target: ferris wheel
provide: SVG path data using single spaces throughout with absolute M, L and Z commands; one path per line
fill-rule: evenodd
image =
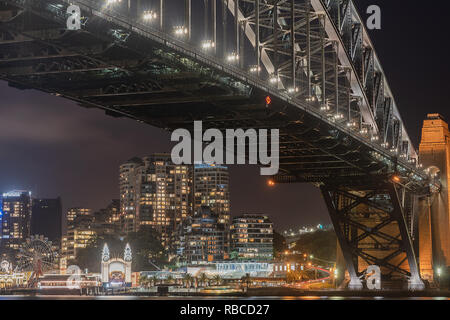
M 55 255 L 52 249 L 52 243 L 48 239 L 41 235 L 37 235 L 27 239 L 25 243 L 21 246 L 19 255 L 19 261 L 16 267 L 16 271 L 21 272 L 33 272 L 31 279 L 32 278 L 37 279 L 42 276 L 44 272 L 54 269 L 55 265 Z

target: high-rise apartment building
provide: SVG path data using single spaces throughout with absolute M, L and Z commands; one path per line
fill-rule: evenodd
M 118 199 L 114 199 L 107 207 L 98 211 L 93 214 L 94 219 L 93 220 L 93 226 L 96 231 L 98 235 L 105 234 L 116 234 L 121 231 L 120 218 L 120 202 Z
M 233 222 L 230 227 L 231 239 L 231 251 L 230 255 L 237 254 L 239 259 L 242 260 L 269 261 L 273 259 L 273 224 L 267 216 L 250 214 L 246 214 L 241 216 L 233 218 Z
M 180 231 L 180 237 L 179 246 L 177 251 L 181 258 L 188 264 L 203 264 L 221 261 L 228 258 L 227 247 L 227 229 L 225 224 L 219 222 L 219 215 L 214 212 L 208 207 L 202 207 L 196 211 L 192 217 L 187 218 Z
M 191 167 L 187 165 L 174 165 L 169 154 L 155 154 L 141 159 L 135 158 L 131 159 L 120 167 L 120 211 L 122 223 L 122 231 L 127 232 L 134 232 L 139 230 L 140 226 L 151 226 L 160 233 L 164 244 L 168 246 L 173 233 L 177 229 L 179 224 L 191 214 L 192 206 L 192 174 Z
M 136 231 L 138 226 L 137 224 L 136 211 L 138 195 L 137 190 L 137 183 L 139 179 L 139 169 L 144 167 L 144 162 L 139 158 L 134 157 L 120 166 L 119 175 L 120 208 L 120 216 L 122 227 L 122 231 L 127 232 L 125 233 Z
M 61 252 L 62 256 L 68 260 L 72 260 L 76 258 L 78 250 L 87 247 L 94 239 L 97 233 L 94 227 L 94 217 L 91 215 L 82 215 L 75 218 L 73 222 L 70 226 L 68 230 L 67 235 L 63 237 L 61 243 Z
M 194 172 L 194 210 L 197 210 L 203 206 L 207 206 L 219 216 L 219 222 L 228 225 L 230 224 L 230 206 L 229 183 L 229 176 L 228 167 L 221 165 L 216 165 L 202 164 L 200 165 L 195 165 Z
M 14 249 L 19 249 L 22 243 L 30 236 L 31 231 L 32 203 L 31 192 L 27 191 L 10 191 L 12 192 L 3 193 L 3 197 L 2 212 L 3 212 L 1 230 L 2 239 L 1 246 Z
M 32 235 L 43 235 L 47 238 L 53 242 L 58 242 L 58 244 L 61 239 L 62 233 L 62 205 L 61 198 L 57 197 L 59 198 L 53 199 L 33 199 L 32 209 L 31 230 Z
M 72 208 L 68 209 L 66 217 L 67 223 L 67 227 L 70 228 L 70 227 L 73 223 L 77 217 L 84 216 L 88 216 L 92 215 L 92 209 L 86 208 L 82 208 L 76 207 L 78 208 Z

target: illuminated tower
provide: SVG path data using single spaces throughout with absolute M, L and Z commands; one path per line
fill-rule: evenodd
M 120 183 L 121 214 L 123 219 L 128 222 L 124 224 L 124 232 L 136 232 L 143 226 L 150 226 L 161 234 L 163 245 L 168 247 L 178 227 L 192 212 L 192 170 L 190 165 L 173 165 L 170 154 L 155 154 L 141 159 L 136 159 L 121 166 Z
M 200 165 L 195 165 L 194 182 L 194 186 L 195 210 L 199 210 L 203 206 L 209 206 L 213 212 L 219 215 L 219 220 L 218 222 L 229 226 L 230 222 L 230 207 L 229 184 L 229 174 L 227 166 L 202 164 Z
M 3 205 L 2 229 L 2 246 L 14 249 L 19 249 L 21 244 L 30 236 L 32 211 L 32 205 L 31 192 L 27 191 L 11 191 L 3 194 Z
M 422 137 L 419 150 L 420 154 L 420 162 L 431 174 L 440 176 L 440 180 L 442 185 L 441 192 L 430 199 L 428 203 L 422 204 L 422 208 L 419 220 L 419 241 L 420 265 L 422 274 L 425 278 L 433 273 L 433 269 L 450 266 L 450 214 L 448 202 L 450 197 L 448 183 L 450 176 L 449 157 L 450 159 L 450 143 L 449 139 L 450 135 L 448 125 L 444 120 L 442 116 L 438 114 L 429 114 L 424 122 L 422 130 Z
M 137 193 L 137 189 L 138 171 L 144 164 L 140 158 L 132 158 L 120 166 L 119 182 L 120 196 L 120 216 L 122 228 L 125 233 L 136 231 L 138 226 L 137 225 L 136 210 L 138 194 Z

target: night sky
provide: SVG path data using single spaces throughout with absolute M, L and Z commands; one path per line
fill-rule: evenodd
M 22 91 L 8 87 L 7 82 L 0 82 L 0 192 L 15 189 L 29 189 L 38 197 L 62 197 L 64 207 L 81 206 L 97 209 L 104 207 L 114 198 L 118 198 L 118 166 L 132 156 L 142 156 L 157 152 L 170 152 L 170 135 L 162 130 L 127 119 L 117 119 L 105 116 L 102 111 L 95 109 L 84 109 L 69 101 L 32 90 Z M 439 1 L 433 6 L 397 0 L 356 0 L 362 16 L 366 18 L 365 9 L 372 4 L 378 4 L 382 10 L 382 30 L 371 31 L 371 36 L 413 143 L 418 146 L 421 124 L 427 113 L 439 112 L 449 120 L 448 104 L 450 94 L 448 78 L 450 74 L 449 54 L 445 47 L 448 42 L 447 12 L 450 6 L 446 1 Z M 318 189 L 306 184 L 279 185 L 274 188 L 266 187 L 265 178 L 260 176 L 258 167 L 235 167 L 231 168 L 231 205 L 233 215 L 248 212 L 269 214 L 279 230 L 305 224 L 328 223 L 329 219 Z

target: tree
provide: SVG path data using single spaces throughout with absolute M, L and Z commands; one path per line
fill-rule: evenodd
M 250 285 L 251 279 L 251 277 L 249 273 L 246 274 L 246 275 L 241 278 L 241 281 L 245 283 L 246 284 L 247 292 L 248 290 Z
M 183 280 L 184 282 L 186 287 L 190 288 L 191 286 L 192 280 L 193 280 L 192 276 L 188 273 L 187 273 L 183 276 Z
M 140 231 L 134 233 L 130 233 L 124 237 L 117 235 L 103 235 L 96 237 L 89 243 L 87 247 L 77 251 L 77 258 L 73 261 L 69 261 L 70 264 L 76 264 L 82 269 L 87 268 L 94 272 L 100 272 L 100 263 L 101 255 L 105 243 L 107 243 L 112 256 L 118 256 L 123 257 L 126 244 L 129 243 L 132 254 L 132 271 L 141 271 L 145 270 L 151 271 L 156 269 L 155 265 L 162 267 L 167 264 L 167 253 L 164 249 L 161 243 L 159 234 L 151 228 L 142 227 Z
M 145 275 L 140 275 L 139 282 L 140 286 L 144 288 L 147 288 L 149 284 L 149 280 L 147 276 Z
M 201 273 L 200 276 L 199 280 L 202 285 L 202 286 L 206 286 L 208 279 L 207 275 L 205 273 Z
M 296 250 L 310 254 L 314 255 L 314 257 L 322 260 L 331 261 L 336 261 L 336 250 L 337 240 L 334 230 L 329 231 L 318 231 L 311 233 L 304 234 L 300 236 L 299 240 L 296 241 L 295 246 Z
M 156 275 L 153 276 L 151 282 L 152 280 L 152 286 L 155 286 L 157 283 L 158 279 Z
M 288 249 L 288 248 L 285 237 L 278 233 L 279 232 L 274 231 L 273 236 L 273 248 L 274 252 L 273 253 L 274 257 L 278 257 Z
M 214 276 L 213 279 L 215 283 L 215 285 L 220 285 L 222 283 L 222 279 L 220 275 L 219 276 L 218 274 Z

